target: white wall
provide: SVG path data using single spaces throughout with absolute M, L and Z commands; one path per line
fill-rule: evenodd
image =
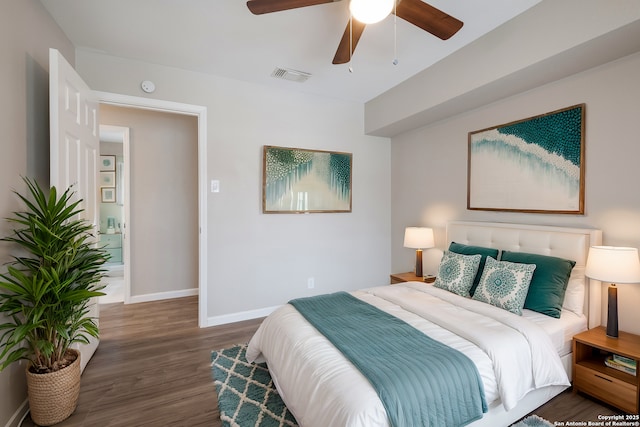
M 74 64 L 74 48 L 38 0 L 0 1 L 0 95 L 0 132 L 2 136 L 0 162 L 0 218 L 6 218 L 14 211 L 22 208 L 11 189 L 26 190 L 20 176 L 27 176 L 38 179 L 42 185 L 48 185 L 49 179 L 48 62 L 49 48 L 56 47 L 70 63 Z M 25 364 L 15 364 L 0 373 L 0 426 L 16 426 L 26 406 L 21 407 L 26 398 Z M 9 261 L 13 248 L 2 242 L 0 246 L 0 270 L 5 271 L 5 263 Z M 0 223 L 0 235 L 5 237 L 11 228 L 3 219 Z
M 187 71 L 78 51 L 77 70 L 93 89 L 136 96 L 146 96 L 139 88 L 140 81 L 147 79 L 154 81 L 157 88 L 153 98 L 208 107 L 208 179 L 220 179 L 221 193 L 208 193 L 208 317 L 215 323 L 232 319 L 232 314 L 239 313 L 249 316 L 257 310 L 282 304 L 293 297 L 388 283 L 390 251 L 390 148 L 388 139 L 363 135 L 363 105 L 275 89 Z M 353 212 L 340 214 L 268 215 L 261 213 L 261 169 L 263 145 L 270 145 L 353 152 Z M 307 290 L 307 277 L 315 277 L 315 289 Z
M 401 246 L 404 227 L 410 225 L 435 226 L 439 250 L 444 249 L 444 228 L 447 221 L 458 219 L 602 228 L 604 244 L 640 247 L 640 195 L 637 188 L 640 178 L 640 140 L 637 123 L 640 116 L 640 85 L 637 80 L 640 73 L 640 52 L 613 62 L 491 104 L 394 137 L 392 143 L 392 271 L 411 271 L 413 252 Z M 585 156 L 586 180 L 585 215 L 558 215 L 484 212 L 466 210 L 468 132 L 506 123 L 573 105 L 586 102 Z M 619 324 L 621 330 L 640 333 L 640 312 L 636 309 L 640 298 L 640 285 L 619 285 Z M 431 251 L 430 261 L 424 269 L 433 273 L 437 268 L 437 251 Z M 603 307 L 603 319 L 606 319 L 606 307 Z

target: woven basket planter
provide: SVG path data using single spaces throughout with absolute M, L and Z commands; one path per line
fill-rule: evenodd
M 41 374 L 30 373 L 27 367 L 27 380 L 29 403 L 32 420 L 39 426 L 51 426 L 64 420 L 70 416 L 76 408 L 79 396 L 81 368 L 79 351 L 69 349 L 68 351 L 76 353 L 77 358 L 73 363 L 65 368 L 56 372 Z

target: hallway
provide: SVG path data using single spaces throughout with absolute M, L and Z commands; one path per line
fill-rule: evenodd
M 124 302 L 124 264 L 118 264 L 110 265 L 108 264 L 104 267 L 108 270 L 102 282 L 106 286 L 102 291 L 107 295 L 99 297 L 98 304 L 106 304 Z

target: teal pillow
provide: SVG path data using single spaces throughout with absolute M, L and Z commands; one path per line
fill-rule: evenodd
M 434 286 L 466 297 L 470 296 L 469 291 L 471 287 L 479 265 L 481 257 L 480 255 L 464 255 L 448 251 L 444 253 L 440 263 Z
M 499 251 L 496 249 L 478 246 L 466 245 L 454 242 L 450 242 L 449 251 L 465 255 L 481 255 L 480 263 L 472 285 L 469 292 L 472 297 L 479 283 L 486 261 L 487 256 L 491 257 L 497 260 Z
M 506 261 L 530 264 L 535 264 L 536 268 L 530 285 L 527 297 L 523 307 L 555 318 L 560 318 L 564 298 L 571 272 L 576 263 L 574 261 L 556 257 L 527 253 L 504 251 L 502 253 L 501 260 Z
M 513 263 L 504 261 L 496 261 L 492 258 L 488 257 L 480 282 L 476 291 L 472 299 L 484 302 L 509 311 L 518 315 L 522 315 L 522 310 L 536 265 L 532 264 Z

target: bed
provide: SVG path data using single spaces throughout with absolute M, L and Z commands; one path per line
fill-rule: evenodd
M 519 256 L 534 254 L 575 261 L 563 301 L 556 317 L 526 309 L 518 316 L 491 304 L 455 294 L 448 289 L 419 282 L 382 286 L 350 292 L 351 296 L 400 319 L 427 335 L 466 355 L 475 365 L 483 386 L 488 411 L 468 426 L 507 426 L 551 399 L 569 386 L 571 370 L 571 336 L 583 330 L 600 325 L 601 283 L 584 278 L 584 270 L 589 246 L 602 244 L 601 230 L 499 223 L 454 221 L 448 224 L 446 231 L 447 249 L 457 245 L 463 248 L 494 248 L 517 261 Z M 275 384 L 286 405 L 302 426 L 388 426 L 387 403 L 383 404 L 372 384 L 354 365 L 291 304 L 286 304 L 267 317 L 249 343 L 246 356 L 249 361 L 266 361 Z M 511 357 L 508 353 L 515 351 L 529 352 L 527 356 Z M 530 367 L 520 360 L 530 359 Z

